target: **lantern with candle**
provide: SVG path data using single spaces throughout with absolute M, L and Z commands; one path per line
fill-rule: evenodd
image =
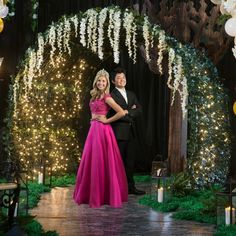
M 48 186 L 52 187 L 51 186 L 52 182 L 52 166 L 51 161 L 50 163 L 47 159 L 46 161 L 42 160 L 41 159 L 41 163 L 39 167 L 38 176 L 38 183 L 41 184 Z
M 167 162 L 163 161 L 159 161 L 162 160 L 162 155 L 157 155 L 155 159 L 152 163 L 151 182 L 150 197 L 151 199 L 160 202 L 158 203 L 162 203 L 165 202 L 168 198 L 169 194 L 168 193 L 169 188 L 168 188 L 170 181 L 170 177 L 168 174 Z
M 236 196 L 236 181 L 231 179 L 226 183 L 226 190 L 223 192 L 219 192 L 215 195 L 217 195 L 217 225 L 233 225 L 235 224 L 235 220 Z

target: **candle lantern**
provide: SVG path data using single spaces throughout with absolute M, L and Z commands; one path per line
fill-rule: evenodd
M 217 225 L 234 225 L 235 223 L 235 219 L 236 199 L 236 181 L 231 179 L 226 183 L 226 190 L 223 192 L 219 192 L 216 194 L 217 200 Z
M 169 198 L 170 194 L 170 177 L 168 174 L 167 162 L 154 160 L 152 163 L 151 181 L 150 198 L 159 202 L 159 203 L 163 203 L 164 202 Z M 157 155 L 155 159 L 162 159 L 162 157 L 161 155 Z
M 39 184 L 43 184 L 51 187 L 52 179 L 52 167 L 51 163 L 47 161 L 48 162 L 41 162 L 44 163 L 40 165 L 37 178 L 38 178 L 38 182 Z

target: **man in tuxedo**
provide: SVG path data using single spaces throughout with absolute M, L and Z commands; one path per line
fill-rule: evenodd
M 142 108 L 137 99 L 134 93 L 125 89 L 126 84 L 126 80 L 125 71 L 123 68 L 115 68 L 114 74 L 112 78 L 112 82 L 115 86 L 114 90 L 111 93 L 112 98 L 114 99 L 116 103 L 120 105 L 124 110 L 128 110 L 128 114 L 120 119 L 112 123 L 111 124 L 115 134 L 120 151 L 124 164 L 126 172 L 129 190 L 129 194 L 133 194 L 140 195 L 145 194 L 145 192 L 136 188 L 133 176 L 134 166 L 134 155 L 130 155 L 131 150 L 130 149 L 130 144 L 134 136 L 134 132 L 135 118 L 141 114 Z

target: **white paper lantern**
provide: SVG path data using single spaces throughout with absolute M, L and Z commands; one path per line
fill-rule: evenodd
M 217 4 L 221 4 L 222 2 L 222 0 L 211 0 L 212 3 Z
M 225 30 L 227 34 L 233 37 L 236 37 L 236 18 L 231 18 L 227 20 L 225 24 Z
M 229 14 L 225 8 L 223 4 L 221 4 L 220 9 L 221 14 L 225 15 L 223 14 Z
M 236 18 L 236 9 L 234 9 L 229 13 L 231 14 L 233 18 Z
M 9 9 L 6 5 L 2 5 L 1 7 L 0 5 L 0 18 L 4 18 L 8 15 L 9 11 Z

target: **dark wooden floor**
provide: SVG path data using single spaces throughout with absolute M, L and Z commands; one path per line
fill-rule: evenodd
M 108 236 L 115 235 L 124 236 L 128 235 L 133 236 L 168 236 L 172 235 L 179 236 L 208 236 L 213 235 L 214 230 L 214 226 L 210 225 L 187 221 L 180 221 L 172 219 L 170 214 L 156 212 L 148 207 L 140 205 L 137 202 L 138 197 L 133 195 L 129 195 L 129 202 L 124 204 L 123 208 L 118 209 L 110 208 L 108 205 L 98 209 L 92 209 L 85 205 L 76 205 L 72 199 L 73 187 L 69 187 L 67 188 L 55 188 L 50 192 L 43 195 L 37 208 L 34 208 L 31 212 L 32 215 L 37 215 L 37 219 L 43 226 L 45 230 L 56 230 L 60 236 Z

